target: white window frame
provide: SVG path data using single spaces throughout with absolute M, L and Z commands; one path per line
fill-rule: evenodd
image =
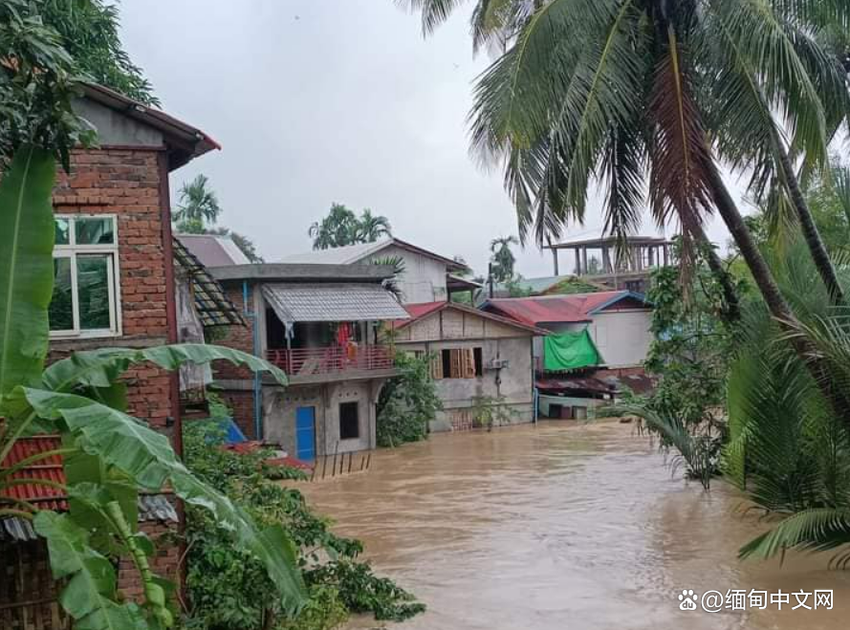
M 69 222 L 68 244 L 54 244 L 53 258 L 69 258 L 71 263 L 71 283 L 73 328 L 69 330 L 50 331 L 50 339 L 84 339 L 118 337 L 122 335 L 122 322 L 120 270 L 118 219 L 116 214 L 56 214 L 55 220 L 64 220 Z M 82 330 L 80 326 L 79 299 L 77 283 L 77 258 L 94 254 L 108 255 L 112 263 L 107 265 L 109 310 L 111 325 L 109 329 Z M 75 222 L 79 219 L 111 219 L 113 223 L 113 244 L 77 244 Z

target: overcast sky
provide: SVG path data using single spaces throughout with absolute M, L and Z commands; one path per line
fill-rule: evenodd
M 122 0 L 123 43 L 134 61 L 145 70 L 167 112 L 206 131 L 223 146 L 223 151 L 208 154 L 172 174 L 173 196 L 181 183 L 202 172 L 208 175 L 224 209 L 222 224 L 250 236 L 268 261 L 311 249 L 307 228 L 326 213 L 332 201 L 343 203 L 357 211 L 366 207 L 389 218 L 396 236 L 447 256 L 462 255 L 478 274 L 486 270 L 489 242 L 495 236 L 516 234 L 516 215 L 502 187 L 501 172 L 484 172 L 469 155 L 466 117 L 470 108 L 473 80 L 489 64 L 486 54 L 473 59 L 466 12 L 459 13 L 431 38 L 422 39 L 418 17 L 402 11 L 390 0 Z M 518 271 L 527 277 L 552 274 L 551 255 L 530 246 L 518 254 Z M 570 228 L 568 238 L 597 236 L 601 232 L 600 199 L 593 199 L 587 225 Z M 711 238 L 725 242 L 727 236 L 716 219 L 708 227 Z M 647 221 L 645 233 L 655 232 Z

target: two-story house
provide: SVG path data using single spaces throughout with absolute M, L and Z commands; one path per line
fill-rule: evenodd
M 190 257 L 174 258 L 169 191 L 169 173 L 219 146 L 199 129 L 98 85 L 83 85 L 83 96 L 74 103 L 75 110 L 97 130 L 98 147 L 73 149 L 70 172 L 60 171 L 53 198 L 55 215 L 54 294 L 49 311 L 51 361 L 77 350 L 109 346 L 146 347 L 175 342 L 180 338 L 178 311 L 178 284 L 184 283 L 184 302 L 209 298 L 200 321 L 214 326 L 239 322 L 239 316 L 219 295 L 209 296 L 215 289 Z M 49 570 L 46 547 L 25 518 L 0 518 L 0 618 L 2 628 L 66 628 L 68 624 L 56 600 L 57 589 Z M 149 365 L 132 368 L 127 377 L 128 412 L 172 436 L 176 448 L 180 448 L 180 378 Z M 154 538 L 170 532 L 178 516 L 167 495 L 140 496 L 139 511 L 140 528 Z M 47 509 L 66 510 L 69 503 L 61 491 L 22 483 L 14 487 L 15 496 Z M 20 439 L 3 465 L 10 468 L 36 453 L 59 448 L 59 437 L 47 435 Z M 59 454 L 13 473 L 22 477 L 64 482 L 63 460 Z M 172 546 L 150 561 L 155 572 L 164 575 L 175 575 L 179 550 Z M 125 558 L 118 573 L 118 586 L 129 599 L 141 595 L 141 588 L 136 571 L 125 569 Z
M 214 380 L 234 412 L 234 418 L 245 436 L 279 446 L 300 460 L 313 460 L 320 456 L 375 448 L 376 401 L 386 380 L 396 374 L 391 347 L 379 340 L 378 331 L 381 322 L 408 318 L 407 313 L 383 284 L 394 274 L 392 267 L 377 265 L 249 264 L 211 268 L 211 272 L 225 288 L 229 299 L 240 307 L 249 326 L 232 329 L 219 343 L 267 358 L 286 372 L 290 380 L 287 388 L 223 362 L 214 366 Z

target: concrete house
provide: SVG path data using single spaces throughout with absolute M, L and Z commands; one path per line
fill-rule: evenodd
M 229 334 L 217 343 L 261 356 L 285 370 L 290 382 L 284 389 L 270 378 L 261 378 L 225 362 L 214 366 L 214 380 L 234 412 L 235 420 L 246 436 L 278 446 L 296 458 L 308 461 L 327 455 L 375 448 L 376 401 L 386 380 L 396 374 L 391 348 L 378 338 L 379 323 L 409 317 L 383 283 L 394 274 L 392 268 L 380 265 L 253 264 L 212 268 L 211 273 L 222 283 L 230 300 L 237 304 L 248 324 L 245 328 L 231 328 Z
M 473 427 L 477 406 L 484 404 L 501 407 L 511 422 L 531 422 L 534 418 L 534 395 L 533 338 L 547 333 L 537 327 L 455 303 L 444 302 L 405 305 L 411 319 L 393 322 L 387 333 L 398 350 L 414 354 L 432 356 L 431 373 L 444 408 L 430 428 L 435 431 L 468 429 Z
M 374 242 L 321 250 L 287 256 L 280 262 L 294 264 L 366 264 L 391 258 L 399 258 L 404 266 L 404 273 L 395 281 L 401 290 L 401 301 L 406 304 L 423 303 L 448 300 L 452 293 L 478 290 L 482 286 L 456 275 L 466 269 L 465 265 L 397 238 L 389 238 Z
M 184 267 L 174 258 L 169 193 L 169 173 L 219 146 L 209 136 L 192 126 L 103 87 L 83 84 L 83 96 L 74 103 L 75 109 L 97 129 L 99 147 L 72 150 L 70 174 L 59 170 L 53 196 L 56 226 L 54 255 L 55 287 L 50 309 L 50 361 L 55 361 L 72 351 L 112 346 L 145 347 L 179 341 L 177 275 L 182 272 L 191 298 L 198 279 L 197 270 Z M 0 628 L 64 628 L 68 626 L 57 600 L 57 589 L 49 570 L 45 544 L 24 518 L 0 518 L 0 557 L 5 570 L 0 571 Z M 172 437 L 176 448 L 180 448 L 181 399 L 179 377 L 150 366 L 139 366 L 126 375 L 129 412 Z M 139 498 L 139 527 L 154 539 L 174 528 L 178 517 L 165 493 Z M 13 486 L 14 497 L 54 510 L 67 510 L 67 497 L 52 488 L 24 484 Z M 9 467 L 34 454 L 59 448 L 58 437 L 47 435 L 20 439 L 2 465 Z M 20 478 L 35 478 L 65 483 L 60 454 L 13 473 Z M 174 576 L 178 560 L 177 547 L 170 547 L 151 560 L 154 572 Z M 142 594 L 136 571 L 119 570 L 118 586 L 130 599 Z M 211 302 L 208 317 L 217 317 Z

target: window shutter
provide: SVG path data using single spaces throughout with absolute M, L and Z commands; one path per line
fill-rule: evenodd
M 450 359 L 451 371 L 450 378 L 463 378 L 463 371 L 462 367 L 463 355 L 461 349 L 451 349 Z
M 474 349 L 472 348 L 467 348 L 463 350 L 464 364 L 464 378 L 471 379 L 476 377 Z
M 444 378 L 442 366 L 442 360 L 441 356 L 438 352 L 431 357 L 430 365 L 430 369 L 431 377 L 435 380 L 440 380 Z

